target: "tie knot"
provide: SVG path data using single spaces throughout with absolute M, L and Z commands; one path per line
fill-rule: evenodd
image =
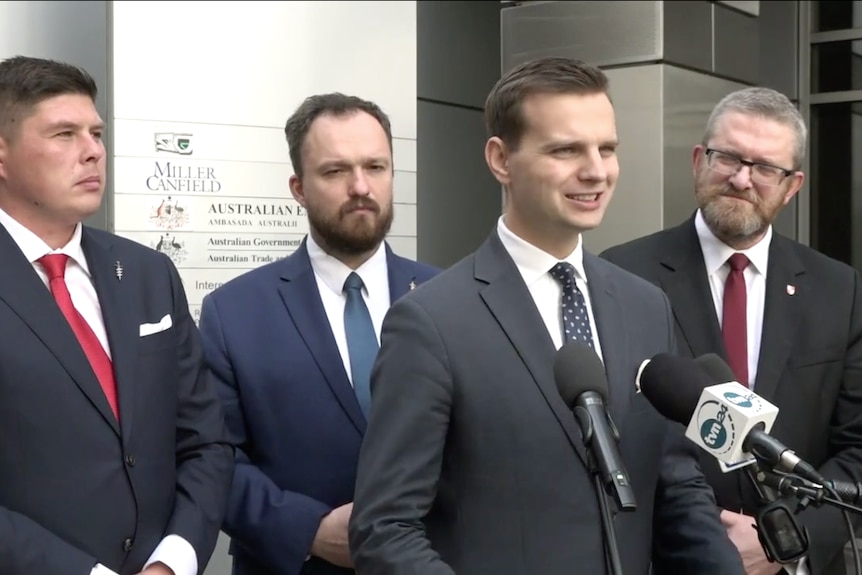
M 344 291 L 351 290 L 357 290 L 361 291 L 364 284 L 360 276 L 356 272 L 351 272 L 346 279 L 344 283 L 343 289 Z
M 565 286 L 574 283 L 575 275 L 575 269 L 573 265 L 567 262 L 559 262 L 551 268 L 550 273 L 553 278 L 562 285 Z
M 728 260 L 729 265 L 732 271 L 742 271 L 749 265 L 750 261 L 744 254 L 740 253 L 733 253 Z
M 67 263 L 69 256 L 65 254 L 49 254 L 42 257 L 37 260 L 44 268 L 49 278 L 49 281 L 59 278 L 64 278 Z

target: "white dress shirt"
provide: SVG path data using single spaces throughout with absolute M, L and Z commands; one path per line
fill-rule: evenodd
M 390 291 L 388 275 L 388 266 L 385 246 L 382 242 L 374 254 L 354 271 L 339 260 L 325 252 L 314 240 L 311 234 L 307 234 L 307 250 L 323 305 L 347 375 L 352 384 L 352 374 L 344 321 L 344 310 L 346 303 L 346 295 L 343 291 L 344 284 L 349 274 L 355 271 L 363 281 L 362 295 L 369 312 L 379 344 L 381 328 L 385 316 L 390 306 Z
M 516 235 L 506 226 L 503 215 L 498 219 L 497 232 L 504 247 L 515 263 L 531 295 L 556 348 L 561 348 L 564 342 L 561 312 L 562 286 L 551 276 L 550 271 L 560 260 Z M 602 359 L 602 352 L 588 288 L 588 283 L 583 262 L 583 243 L 581 235 L 575 250 L 563 260 L 574 267 L 576 284 L 584 297 L 593 338 L 593 345 L 597 355 Z
M 98 298 L 81 245 L 82 225 L 78 224 L 69 242 L 60 249 L 53 250 L 39 237 L 0 209 L 0 223 L 7 231 L 26 257 L 46 287 L 50 290 L 47 274 L 37 260 L 47 254 L 67 254 L 69 258 L 66 269 L 65 280 L 74 306 L 89 325 L 96 335 L 109 357 L 111 353 L 106 331 Z M 177 575 L 197 575 L 197 555 L 191 544 L 178 535 L 168 535 L 162 540 L 144 566 L 159 562 L 166 565 Z M 91 575 L 118 575 L 114 572 L 100 564 L 93 568 Z
M 723 300 L 725 281 L 731 271 L 727 259 L 735 253 L 742 253 L 748 257 L 750 263 L 743 272 L 746 288 L 747 353 L 749 382 L 740 382 L 748 385 L 753 391 L 756 378 L 762 334 L 762 325 L 765 303 L 765 290 L 769 248 L 773 232 L 770 225 L 765 235 L 758 243 L 746 250 L 735 250 L 718 239 L 707 226 L 699 209 L 695 217 L 695 226 L 700 242 L 719 325 L 721 326 L 723 313 Z

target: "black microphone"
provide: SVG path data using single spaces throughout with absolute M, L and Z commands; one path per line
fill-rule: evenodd
M 841 502 L 853 505 L 862 505 L 862 482 L 829 481 L 825 484 L 820 484 L 808 481 L 797 475 L 764 471 L 760 471 L 758 480 L 783 495 L 789 495 L 806 496 L 818 503 L 834 495 Z
M 650 402 L 663 415 L 686 426 L 695 415 L 695 411 L 701 403 L 701 395 L 704 389 L 716 384 L 735 382 L 735 376 L 729 366 L 716 354 L 708 354 L 693 360 L 661 353 L 649 362 L 642 370 L 638 383 L 641 390 Z M 750 464 L 745 467 L 762 501 L 756 513 L 755 522 L 759 540 L 769 560 L 784 564 L 798 561 L 807 553 L 809 542 L 808 531 L 799 526 L 792 512 L 784 502 L 768 495 L 760 486 Z M 774 448 L 778 442 L 769 436 L 761 428 L 751 428 L 742 440 L 743 451 L 754 452 L 755 458 L 760 459 L 761 452 L 766 451 L 768 456 L 774 453 L 766 448 Z M 702 441 L 692 440 L 721 462 L 723 458 L 707 448 Z M 776 462 L 784 461 L 780 457 L 769 457 Z
M 797 475 L 810 481 L 822 484 L 826 481 L 813 466 L 801 459 L 790 449 L 762 429 L 755 428 L 750 431 L 743 440 L 743 449 L 755 455 L 758 460 L 776 470 Z M 735 375 L 727 363 L 717 354 L 711 353 L 698 357 L 695 361 L 709 376 L 716 383 L 736 382 Z
M 619 510 L 632 511 L 636 509 L 635 495 L 617 446 L 619 435 L 605 407 L 608 388 L 603 364 L 593 349 L 582 343 L 569 342 L 557 351 L 554 363 L 554 375 L 557 388 L 567 406 L 572 409 L 581 427 L 585 442 L 598 466 L 598 472 L 605 488 L 614 498 Z
M 669 419 L 688 426 L 698 407 L 703 390 L 716 384 L 735 382 L 735 377 L 722 358 L 714 354 L 708 354 L 696 360 L 669 354 L 659 354 L 650 360 L 641 371 L 639 382 L 640 389 L 657 411 Z M 812 482 L 823 484 L 825 480 L 813 466 L 802 460 L 790 449 L 769 434 L 762 428 L 754 427 L 748 431 L 742 439 L 742 449 L 775 470 L 796 474 Z M 750 390 L 745 392 L 748 398 L 769 404 Z M 702 442 L 695 442 L 721 461 L 721 457 Z M 731 399 L 724 398 L 725 405 L 732 405 Z

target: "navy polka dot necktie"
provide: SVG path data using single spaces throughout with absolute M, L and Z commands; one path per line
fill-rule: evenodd
M 575 341 L 584 343 L 593 349 L 593 338 L 585 298 L 575 282 L 575 269 L 573 265 L 566 262 L 558 262 L 550 271 L 550 275 L 562 286 L 561 308 L 564 343 Z

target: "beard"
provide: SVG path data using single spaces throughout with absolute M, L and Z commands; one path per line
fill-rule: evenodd
M 728 183 L 718 184 L 709 184 L 699 181 L 696 190 L 696 199 L 707 225 L 716 237 L 729 246 L 736 247 L 748 245 L 760 238 L 771 224 L 781 207 L 781 195 L 777 195 L 775 200 L 765 200 L 753 190 L 738 190 Z
M 309 204 L 306 209 L 310 225 L 330 253 L 353 257 L 367 253 L 375 249 L 384 239 L 390 230 L 393 219 L 393 206 L 391 201 L 383 207 L 369 197 L 346 202 L 337 212 L 333 213 Z M 351 213 L 358 209 L 370 210 L 369 212 L 359 215 Z

